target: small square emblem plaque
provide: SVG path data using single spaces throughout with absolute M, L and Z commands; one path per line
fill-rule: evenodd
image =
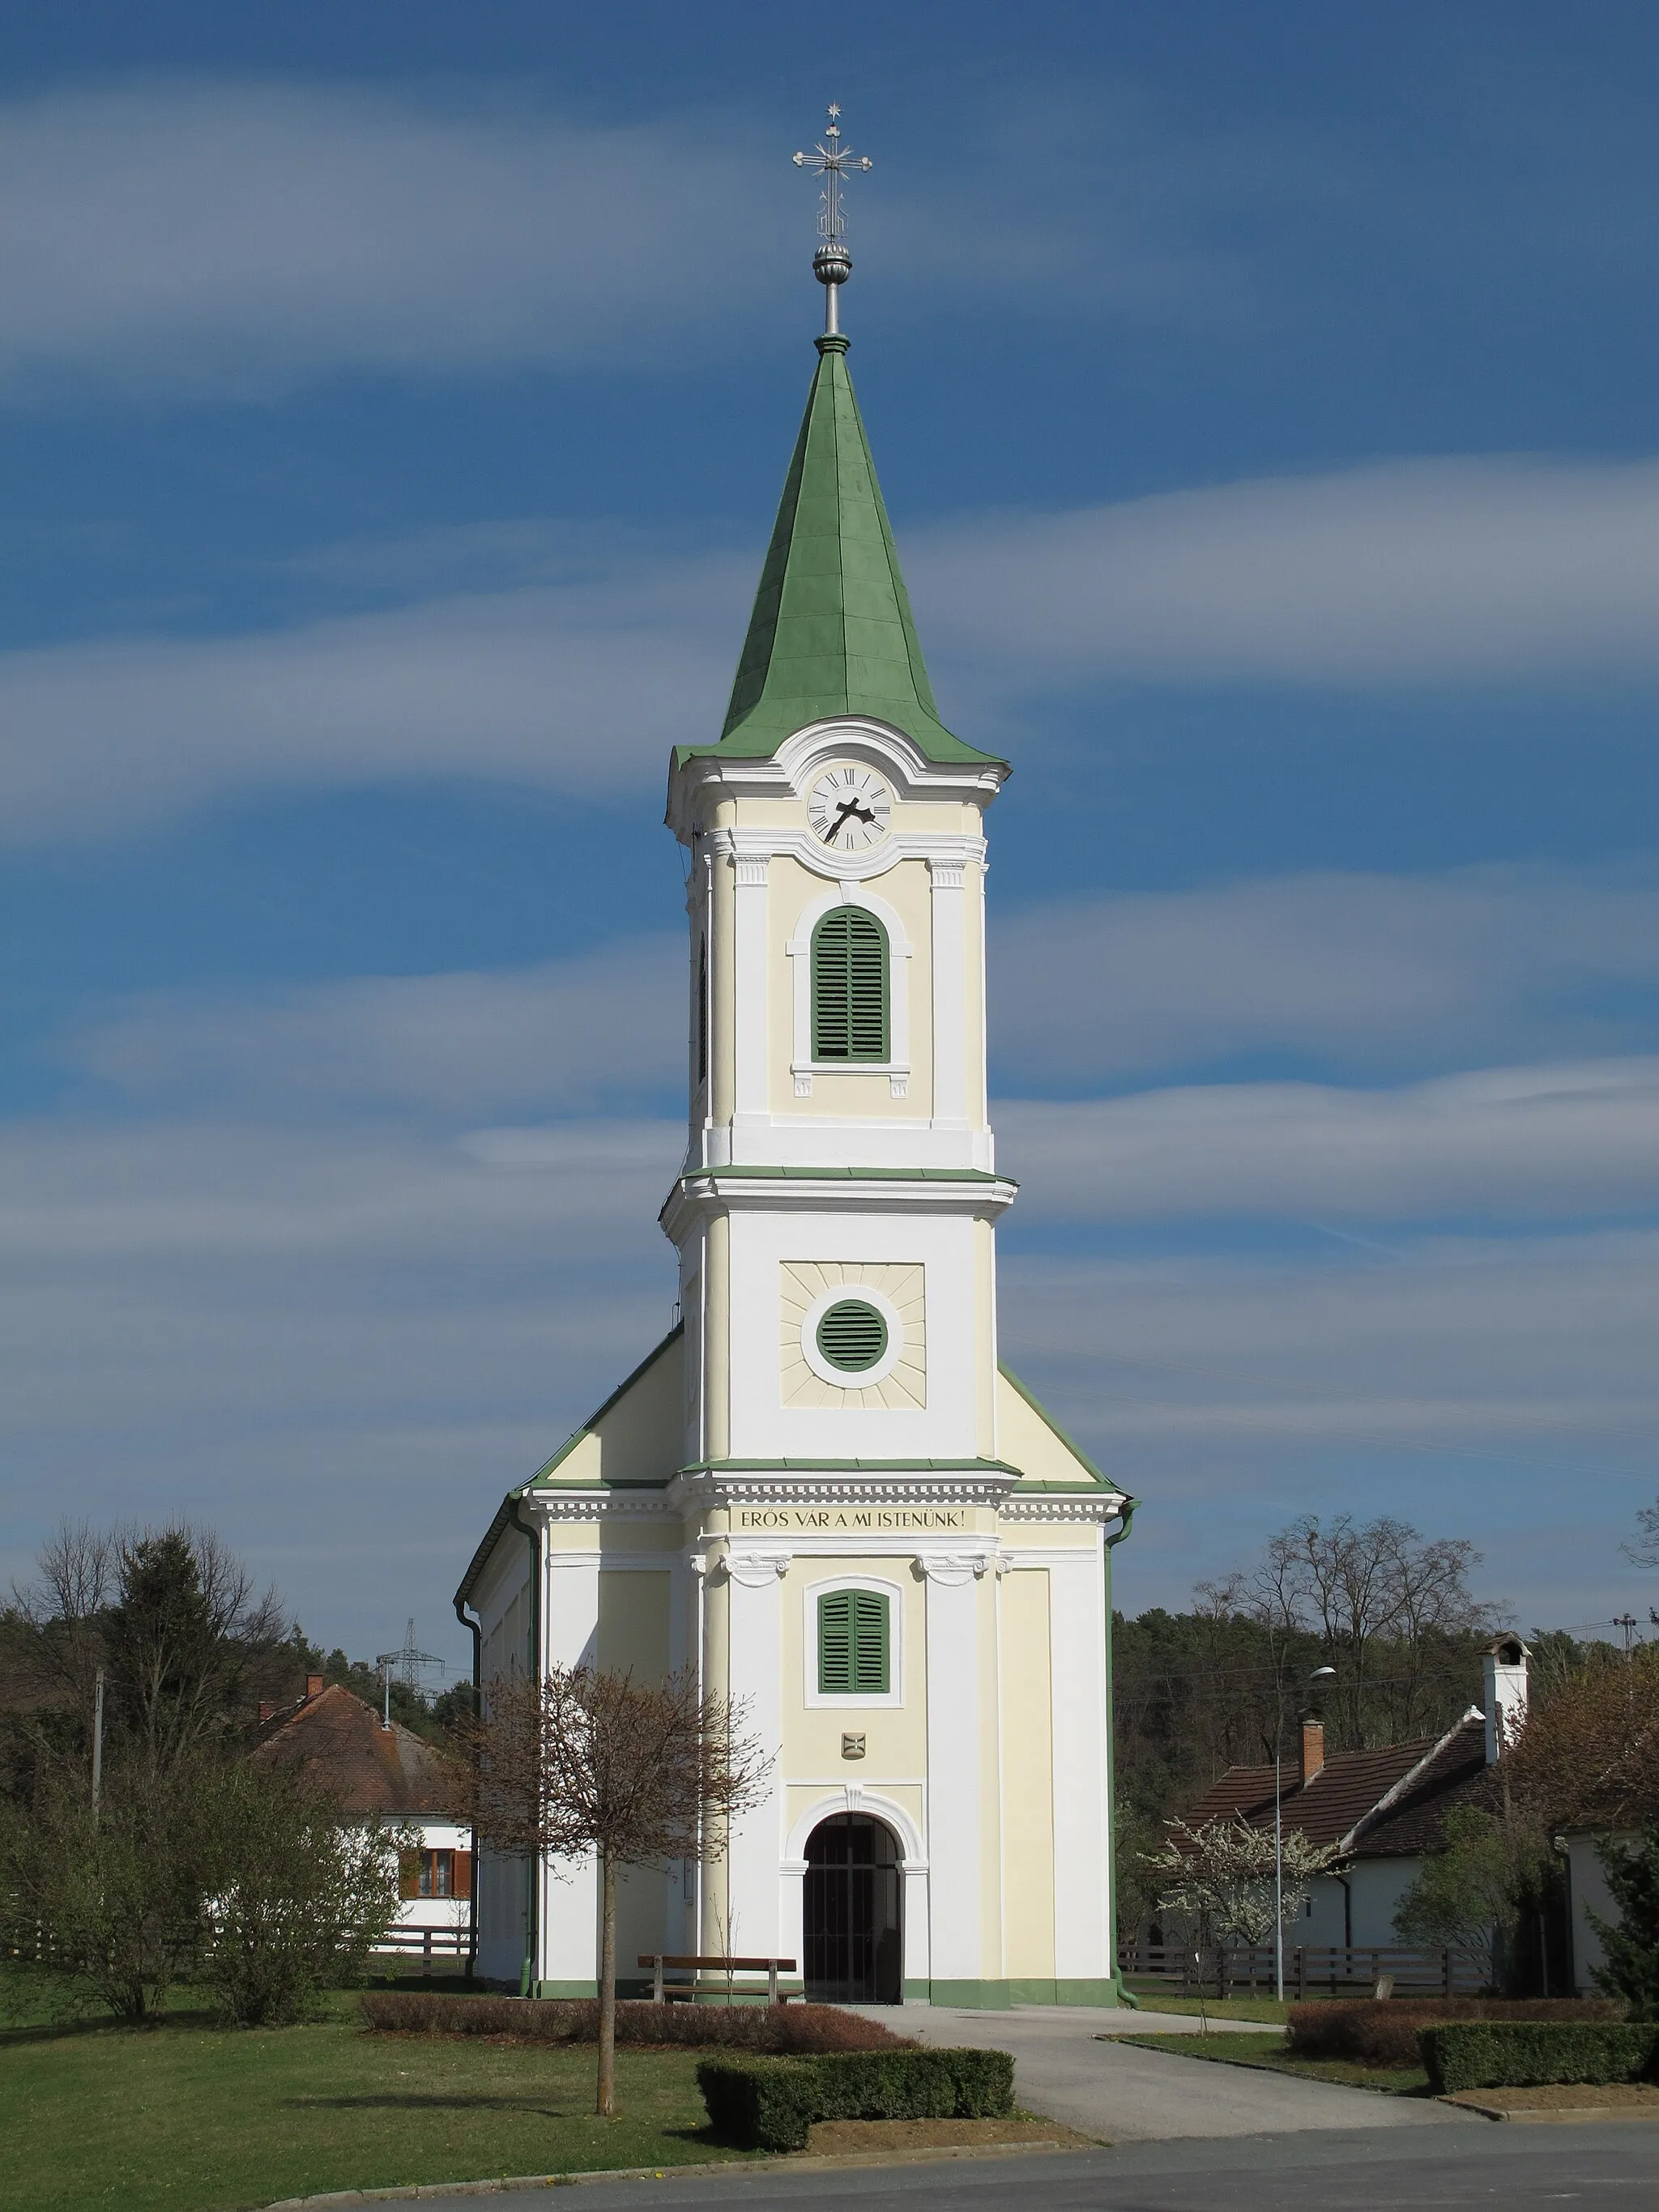
M 842 1735 L 841 1741 L 842 1759 L 851 1760 L 862 1759 L 866 1755 L 866 1735 L 861 1732 L 846 1732 Z

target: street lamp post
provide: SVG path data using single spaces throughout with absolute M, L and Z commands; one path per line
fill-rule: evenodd
M 1282 1725 L 1276 1730 L 1274 1744 L 1275 1808 L 1274 1835 L 1275 1847 L 1275 2000 L 1282 2004 L 1284 1998 L 1282 1770 Z M 1334 1677 L 1335 1670 L 1328 1665 L 1314 1669 L 1309 1679 L 1310 1686 Z

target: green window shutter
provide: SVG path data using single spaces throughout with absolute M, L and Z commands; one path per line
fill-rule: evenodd
M 884 1695 L 889 1692 L 890 1674 L 889 1601 L 877 1593 L 858 1590 L 828 1592 L 818 1601 L 819 1694 L 830 1696 Z
M 816 925 L 811 941 L 813 1059 L 884 1061 L 889 1059 L 889 950 L 886 933 L 880 922 L 865 908 L 842 905 L 832 909 Z

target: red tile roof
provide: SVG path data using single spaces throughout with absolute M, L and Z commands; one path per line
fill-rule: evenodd
M 337 1796 L 347 1814 L 395 1818 L 452 1813 L 461 1801 L 459 1771 L 435 1747 L 394 1722 L 389 1730 L 382 1726 L 380 1715 L 344 1686 L 335 1683 L 276 1717 L 264 1728 L 250 1756 L 291 1766 Z
M 1416 1766 L 1437 1748 L 1431 1739 L 1370 1751 L 1332 1753 L 1305 1789 L 1300 1785 L 1297 1767 L 1288 1763 L 1282 1771 L 1281 1819 L 1285 1828 L 1303 1832 L 1315 1844 L 1343 1844 Z M 1271 1827 L 1274 1817 L 1274 1769 L 1270 1766 L 1230 1768 L 1184 1817 L 1191 1827 L 1217 1818 L 1240 1817 L 1255 1827 Z
M 1368 1823 L 1355 1846 L 1356 1857 L 1416 1856 L 1438 1847 L 1447 1814 L 1462 1805 L 1483 1806 L 1496 1795 L 1492 1770 L 1486 1765 L 1485 1718 L 1478 1714 L 1464 1719 L 1439 1741 L 1419 1771 L 1409 1777 L 1397 1796 L 1380 1808 L 1375 1822 Z

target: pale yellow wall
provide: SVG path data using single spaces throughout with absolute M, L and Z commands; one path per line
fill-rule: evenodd
M 1003 1753 L 1004 1884 L 1006 1972 L 1013 1978 L 1049 1979 L 1054 1972 L 1052 1803 L 1053 1771 L 1048 1574 L 1036 1569 L 1012 1571 L 1003 1577 L 1000 1589 Z
M 630 1672 L 641 1685 L 659 1683 L 669 1671 L 669 1571 L 605 1569 L 599 1576 L 598 1663 L 602 1671 Z
M 1095 1480 L 1088 1468 L 1054 1432 L 1003 1373 L 999 1372 L 996 1383 L 999 1457 L 1019 1468 L 1024 1475 L 1036 1480 L 1077 1482 Z
M 773 859 L 769 872 L 769 1084 L 770 1111 L 811 1117 L 845 1116 L 859 1119 L 926 1118 L 932 1113 L 932 1026 L 931 876 L 923 860 L 902 861 L 857 887 L 880 898 L 898 914 L 912 951 L 908 959 L 891 958 L 894 988 L 902 966 L 908 1004 L 910 1078 L 907 1097 L 895 1099 L 886 1074 L 816 1074 L 811 1097 L 796 1097 L 793 1085 L 795 963 L 785 947 L 802 933 L 801 916 L 835 886 L 787 854 Z
M 606 1481 L 662 1480 L 672 1475 L 680 1464 L 679 1448 L 682 1438 L 684 1340 L 683 1334 L 672 1340 L 594 1425 L 598 1443 L 597 1473 Z M 556 1472 L 565 1474 L 568 1462 Z
M 883 1778 L 921 1778 L 926 1772 L 927 1711 L 925 1590 L 911 1572 L 911 1553 L 888 1559 L 858 1557 L 821 1559 L 797 1555 L 782 1585 L 782 1660 L 783 1775 L 876 1784 Z M 809 1705 L 806 1701 L 806 1656 L 810 1649 L 816 1668 L 816 1649 L 807 1640 L 816 1636 L 816 1600 L 809 1625 L 804 1592 L 842 1577 L 873 1578 L 895 1587 L 891 1603 L 902 1612 L 903 1705 L 894 1707 L 855 1705 Z M 866 1757 L 861 1761 L 843 1760 L 840 1748 L 842 1731 L 862 1731 L 866 1736 Z

